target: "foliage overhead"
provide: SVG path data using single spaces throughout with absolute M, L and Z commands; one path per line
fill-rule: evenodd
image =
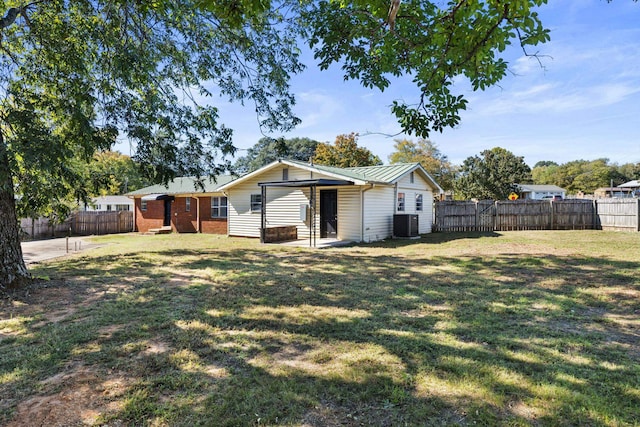
M 399 121 L 403 132 L 427 138 L 431 132 L 454 126 L 460 122 L 460 111 L 466 109 L 467 101 L 464 95 L 456 93 L 453 83 L 456 78 L 464 76 L 475 90 L 483 90 L 499 82 L 507 73 L 509 64 L 500 56 L 512 43 L 516 43 L 529 56 L 528 49 L 549 40 L 549 31 L 544 28 L 535 9 L 544 4 L 547 0 L 495 1 L 481 2 L 453 1 L 439 4 L 429 1 L 409 0 L 390 10 L 388 1 L 346 0 L 336 1 L 326 0 L 308 3 L 303 15 L 309 36 L 309 40 L 321 68 L 325 69 L 334 64 L 341 64 L 345 79 L 356 79 L 369 88 L 386 89 L 396 77 L 407 76 L 412 79 L 418 93 L 416 102 L 412 105 L 396 100 L 392 106 L 392 111 Z
M 239 173 L 247 173 L 259 169 L 259 168 L 279 159 L 289 159 L 303 161 L 309 161 L 313 156 L 319 142 L 308 138 L 295 138 L 287 139 L 281 138 L 277 139 L 262 137 L 254 147 L 249 148 L 246 155 L 238 159 L 233 166 L 234 172 Z
M 344 168 L 351 167 L 373 166 L 382 164 L 380 158 L 364 147 L 358 147 L 357 142 L 358 134 L 352 133 L 337 136 L 334 144 L 322 143 L 318 144 L 312 161 L 317 164 Z
M 416 142 L 406 139 L 396 139 L 394 146 L 395 151 L 389 155 L 389 161 L 391 164 L 400 163 L 410 163 L 419 162 L 444 190 L 451 190 L 455 176 L 455 168 L 449 161 L 446 155 L 441 152 L 434 143 L 426 139 L 420 139 Z
M 459 176 L 454 183 L 455 194 L 456 198 L 469 199 L 486 199 L 505 200 L 511 192 L 517 191 L 517 184 L 531 183 L 531 170 L 522 157 L 518 156 L 503 148 L 497 147 L 490 150 L 485 150 L 478 155 L 466 158 L 461 167 Z
M 172 3 L 168 2 L 74 1 L 53 0 L 45 2 L 33 2 L 15 9 L 2 1 L 0 9 L 8 11 L 0 22 L 0 206 L 3 263 L 0 278 L 1 283 L 19 282 L 27 276 L 19 245 L 14 194 L 25 203 L 25 210 L 38 213 L 50 207 L 64 213 L 69 199 L 87 200 L 91 180 L 86 180 L 86 168 L 80 164 L 91 160 L 95 151 L 108 150 L 119 137 L 128 138 L 136 148 L 134 158 L 154 182 L 167 181 L 177 175 L 219 174 L 231 165 L 229 158 L 234 152 L 231 130 L 220 123 L 217 109 L 208 101 L 214 93 L 232 101 L 253 103 L 261 127 L 266 130 L 287 131 L 300 121 L 291 113 L 294 100 L 289 90 L 289 76 L 302 70 L 299 55 L 297 35 L 291 27 L 279 25 L 285 20 L 279 11 L 268 8 L 250 18 L 234 21 L 236 2 L 220 2 L 212 10 L 200 9 L 201 3 L 190 1 Z

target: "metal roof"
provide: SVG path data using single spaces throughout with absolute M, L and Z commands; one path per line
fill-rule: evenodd
M 296 167 L 312 172 L 316 172 L 325 174 L 339 180 L 343 180 L 354 181 L 354 185 L 363 185 L 369 183 L 392 184 L 404 175 L 412 171 L 416 171 L 437 190 L 442 192 L 441 188 L 423 167 L 418 163 L 407 163 L 377 166 L 344 168 L 313 164 L 308 163 L 295 160 L 281 159 L 243 176 L 227 184 L 221 186 L 221 190 L 225 190 L 242 182 L 260 175 L 262 173 L 280 165 L 288 165 Z
M 219 187 L 228 183 L 237 178 L 229 175 L 218 175 L 214 180 L 207 177 L 200 178 L 204 188 L 197 186 L 195 177 L 177 177 L 166 185 L 158 184 L 149 186 L 126 194 L 130 196 L 137 196 L 153 194 L 162 194 L 173 195 L 184 194 L 207 193 L 212 193 L 217 192 Z
M 310 179 L 306 180 L 277 181 L 271 182 L 259 182 L 258 185 L 262 187 L 301 187 L 324 186 L 335 186 L 354 185 L 354 182 L 350 181 L 343 180 L 323 179 Z
M 619 185 L 619 187 L 624 188 L 636 188 L 640 187 L 640 180 L 633 180 Z
M 371 182 L 377 182 L 389 184 L 392 183 L 403 175 L 419 166 L 419 163 L 404 163 L 388 165 L 342 168 L 315 164 L 311 165 L 301 162 L 288 160 L 288 162 L 314 168 L 320 172 L 324 171 L 335 174 L 341 175 L 345 177 Z

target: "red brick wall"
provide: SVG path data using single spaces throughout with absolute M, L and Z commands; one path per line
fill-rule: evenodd
M 179 233 L 194 233 L 197 229 L 197 200 L 191 197 L 191 205 L 189 213 L 186 210 L 186 197 L 177 197 L 171 204 L 171 225 L 173 230 Z M 139 232 L 146 232 L 152 228 L 159 228 L 163 226 L 164 212 L 164 201 L 147 201 L 147 209 L 145 212 L 141 211 L 141 199 L 135 199 L 136 229 Z M 219 234 L 227 234 L 227 218 L 211 218 L 211 197 L 200 197 L 200 217 L 201 225 L 200 229 L 202 233 Z
M 227 218 L 211 218 L 211 197 L 201 197 L 200 200 L 201 211 L 200 212 L 201 226 L 201 230 L 203 233 L 216 234 L 227 234 Z
M 190 211 L 186 211 L 186 197 L 176 197 L 172 205 L 172 228 L 179 233 L 194 233 L 197 229 L 197 210 L 196 199 L 191 198 L 191 204 Z
M 147 211 L 141 211 L 141 198 L 135 198 L 135 211 L 136 219 L 135 217 L 136 230 L 139 232 L 146 232 L 152 228 L 159 228 L 163 226 L 164 212 L 164 200 L 152 201 L 147 201 Z

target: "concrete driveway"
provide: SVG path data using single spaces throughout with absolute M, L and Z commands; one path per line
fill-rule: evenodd
M 88 249 L 97 247 L 102 245 L 90 244 L 81 237 L 71 237 L 69 238 L 60 238 L 21 242 L 24 262 L 28 265 L 40 262 L 46 260 L 65 256 L 69 254 L 76 253 Z

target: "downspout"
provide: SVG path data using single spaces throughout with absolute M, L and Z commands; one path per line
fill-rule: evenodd
M 200 233 L 201 226 L 200 225 L 200 201 L 199 196 L 195 196 L 195 194 L 193 197 L 196 201 L 197 206 L 196 207 L 196 233 Z
M 365 221 L 364 202 L 364 193 L 374 188 L 376 184 L 369 184 L 371 185 L 367 188 L 361 188 L 361 198 L 360 202 L 361 212 L 361 237 L 360 242 L 364 242 Z
M 133 207 L 133 230 L 131 231 L 135 232 L 136 230 L 136 225 L 137 209 L 136 200 L 135 196 L 128 196 L 128 197 L 133 199 L 134 202 Z
M 230 214 L 230 209 L 231 205 L 229 201 L 230 200 L 229 195 L 227 192 L 223 191 L 222 193 L 227 199 L 227 236 L 230 236 L 230 220 L 229 222 Z

